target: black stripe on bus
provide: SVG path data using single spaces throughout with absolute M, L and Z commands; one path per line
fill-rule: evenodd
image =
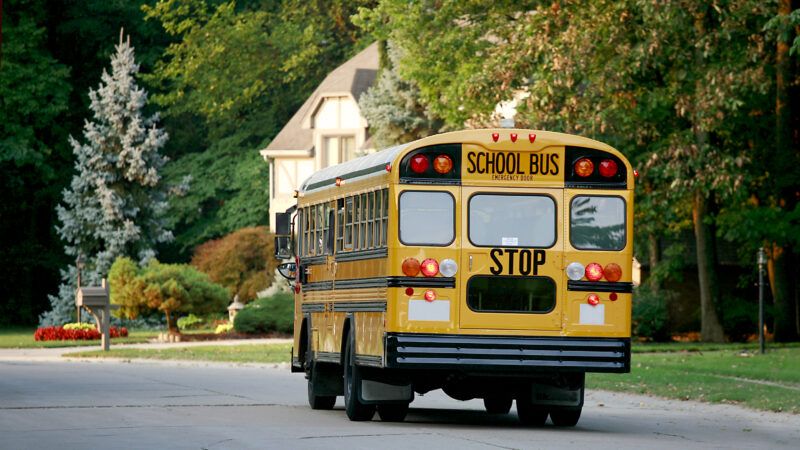
M 333 302 L 333 310 L 336 312 L 386 312 L 387 301 L 375 300 L 373 301 L 365 301 L 343 302 Z
M 371 259 L 384 258 L 388 256 L 388 250 L 385 248 L 379 248 L 381 249 L 364 250 L 360 251 L 346 252 L 336 254 L 335 258 L 337 262 L 353 261 Z
M 386 170 L 386 163 L 382 163 L 382 164 L 360 170 L 348 173 L 337 178 L 345 180 L 367 175 L 372 173 Z M 336 181 L 336 177 L 316 182 L 305 187 L 305 192 L 321 187 L 328 185 L 335 185 Z
M 455 288 L 455 277 L 441 277 L 437 278 L 419 277 L 407 277 L 392 276 L 387 277 L 388 287 L 410 287 Z
M 303 313 L 312 312 L 323 312 L 325 309 L 325 304 L 323 303 L 303 303 L 301 306 L 301 310 Z
M 307 292 L 311 291 L 315 291 L 332 290 L 333 288 L 333 281 L 321 281 L 319 282 L 312 282 L 306 283 L 302 285 L 302 289 Z
M 335 281 L 334 285 L 336 289 L 349 289 L 372 288 L 387 287 L 387 281 L 386 277 L 374 277 L 372 278 L 348 279 Z
M 327 262 L 327 258 L 324 254 L 320 256 L 316 256 L 302 257 L 300 259 L 300 264 L 305 265 L 315 265 L 324 264 Z
M 629 282 L 609 282 L 577 281 L 568 280 L 567 289 L 570 291 L 584 291 L 607 292 L 630 293 L 633 291 L 633 283 Z

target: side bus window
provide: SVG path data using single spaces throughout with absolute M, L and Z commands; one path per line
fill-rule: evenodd
M 353 249 L 353 197 L 347 197 L 345 201 L 345 217 L 344 246 L 344 250 L 348 251 Z
M 624 249 L 626 245 L 626 204 L 623 198 L 615 196 L 577 196 L 572 199 L 570 206 L 570 240 L 573 247 L 582 250 L 603 250 L 616 251 Z
M 455 200 L 449 192 L 429 191 L 403 191 L 399 198 L 399 239 L 405 245 L 423 245 L 446 246 L 453 242 L 455 233 Z
M 344 235 L 344 199 L 337 199 L 337 215 L 336 220 L 337 224 L 336 243 L 336 251 L 340 253 L 343 249 Z
M 380 244 L 383 248 L 387 245 L 388 223 L 389 199 L 388 192 L 388 188 L 382 191 L 381 199 L 382 207 L 382 212 L 381 227 L 380 236 L 381 234 Z

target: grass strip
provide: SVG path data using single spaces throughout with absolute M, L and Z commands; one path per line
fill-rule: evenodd
M 64 357 L 105 358 L 178 360 L 249 363 L 281 363 L 290 361 L 291 344 L 245 344 L 241 345 L 210 345 L 152 349 L 126 348 L 112 348 L 109 352 L 97 351 L 90 351 L 67 353 Z
M 675 399 L 734 404 L 741 405 L 756 409 L 800 413 L 800 348 L 782 348 L 772 350 L 764 355 L 727 350 L 723 351 L 637 354 L 633 355 L 631 374 L 587 374 L 587 389 L 598 389 L 659 396 Z

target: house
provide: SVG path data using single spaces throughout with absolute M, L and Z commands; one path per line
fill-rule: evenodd
M 377 42 L 368 47 L 337 68 L 328 75 L 266 148 L 259 151 L 263 158 L 270 163 L 270 231 L 275 232 L 275 213 L 284 211 L 295 203 L 294 193 L 304 180 L 320 169 L 343 162 L 373 151 L 368 135 L 368 123 L 361 114 L 357 99 L 374 83 L 378 71 L 379 57 Z

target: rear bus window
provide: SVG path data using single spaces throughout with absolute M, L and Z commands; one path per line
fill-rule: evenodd
M 570 239 L 573 247 L 582 250 L 622 250 L 626 244 L 626 217 L 625 202 L 621 197 L 609 196 L 575 196 L 572 201 L 570 207 Z
M 399 237 L 401 242 L 406 245 L 434 245 L 445 246 L 450 244 L 454 239 L 455 220 L 454 205 L 454 198 L 449 193 L 443 192 L 419 191 L 405 191 L 399 197 Z
M 547 248 L 552 246 L 556 240 L 556 208 L 554 200 L 548 196 L 538 195 L 519 195 L 479 194 L 471 197 L 469 201 L 469 239 L 475 246 L 498 247 L 534 247 Z

